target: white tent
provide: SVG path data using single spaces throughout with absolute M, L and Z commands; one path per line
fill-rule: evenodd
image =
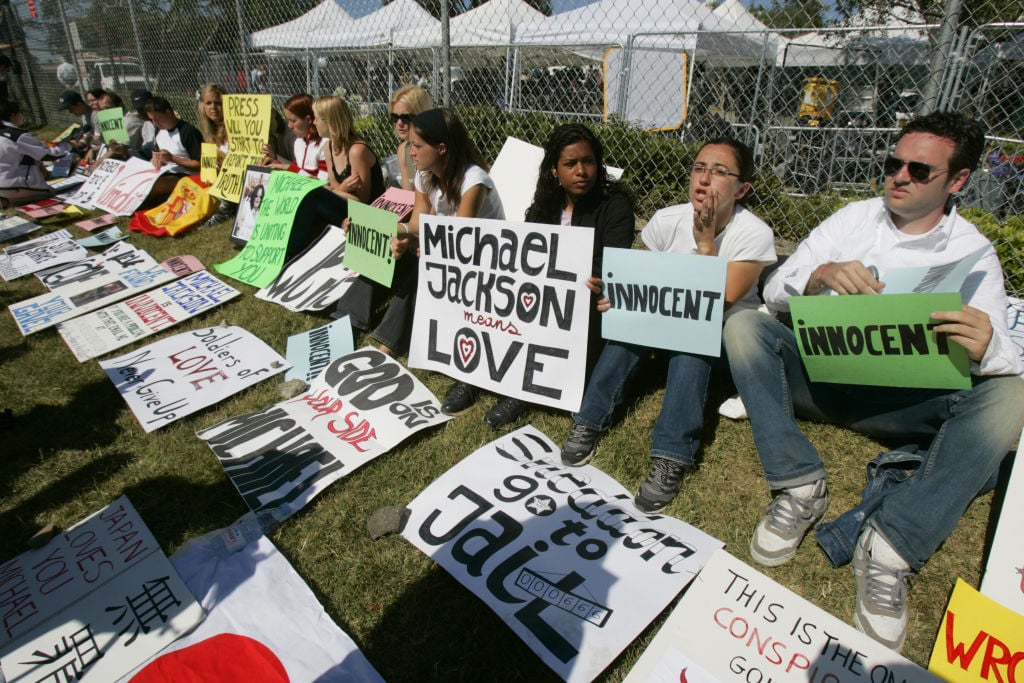
M 450 46 L 455 47 L 503 47 L 510 44 L 519 27 L 538 23 L 546 19 L 546 16 L 522 0 L 491 0 L 450 20 L 449 32 Z M 432 32 L 421 27 L 395 32 L 394 39 L 394 47 L 437 47 L 441 45 L 440 24 Z
M 440 22 L 413 0 L 395 0 L 380 9 L 357 20 L 339 30 L 333 26 L 326 25 L 313 33 L 316 44 L 326 47 L 390 47 L 395 34 L 404 30 L 415 29 L 428 33 L 439 31 Z
M 920 14 L 915 11 L 895 5 L 891 11 L 883 15 L 873 12 L 862 12 L 826 30 L 822 30 L 794 37 L 779 51 L 777 64 L 784 67 L 833 66 L 865 64 L 898 65 L 925 64 L 928 60 L 928 28 Z
M 255 32 L 251 34 L 251 44 L 253 48 L 286 48 L 299 49 L 329 47 L 318 41 L 325 41 L 331 33 L 352 26 L 357 21 L 334 0 L 325 0 L 306 13 L 290 21 Z
M 730 23 L 741 30 L 745 31 L 752 38 L 765 41 L 765 55 L 770 61 L 774 61 L 775 56 L 782 50 L 788 41 L 784 38 L 770 29 L 748 10 L 740 0 L 725 0 L 713 8 L 712 13 L 716 16 Z

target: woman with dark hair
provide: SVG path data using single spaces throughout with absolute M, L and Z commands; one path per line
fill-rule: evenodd
M 757 280 L 764 266 L 776 262 L 772 228 L 742 206 L 742 200 L 750 192 L 754 170 L 753 155 L 748 145 L 725 136 L 709 141 L 699 150 L 690 176 L 689 203 L 658 210 L 640 234 L 646 250 L 722 257 L 727 260 L 724 300 L 726 318 L 737 310 L 758 307 Z M 683 477 L 694 468 L 704 422 L 704 411 L 712 367 L 718 358 L 667 350 L 668 364 L 665 393 L 661 410 L 652 432 L 651 469 L 635 497 L 634 506 L 649 515 L 661 511 L 677 496 Z M 599 435 L 610 426 L 611 419 L 640 363 L 651 355 L 652 348 L 610 340 L 605 346 L 589 380 L 579 412 L 573 414 L 574 424 L 561 452 L 562 464 L 579 467 L 591 460 Z M 598 303 L 599 310 L 606 310 L 611 306 L 606 298 Z
M 314 123 L 313 98 L 309 94 L 301 93 L 293 96 L 284 103 L 283 108 L 288 127 L 295 136 L 293 159 L 290 163 L 278 156 L 269 144 L 264 146 L 262 151 L 265 156 L 261 165 L 276 169 L 289 170 L 305 176 L 328 180 L 327 165 L 325 155 L 326 139 L 321 136 Z
M 605 247 L 629 248 L 634 241 L 635 221 L 633 200 L 626 187 L 608 176 L 603 157 L 603 145 L 591 130 L 582 124 L 572 123 L 557 126 L 546 140 L 533 201 L 525 214 L 528 222 L 593 228 L 595 232 L 590 287 L 594 292 L 592 303 L 596 306 L 599 296 L 596 278 L 600 278 L 602 255 Z M 524 413 L 529 404 L 519 399 L 504 396 L 485 416 L 483 421 L 496 430 L 512 423 Z M 592 314 L 588 331 L 587 358 L 588 375 L 603 347 L 599 316 Z
M 51 147 L 36 138 L 24 127 L 25 119 L 20 105 L 13 101 L 0 102 L 0 201 L 5 206 L 9 203 L 18 205 L 50 197 L 56 192 L 47 184 L 41 162 L 45 160 L 55 160 L 70 153 L 71 145 L 64 143 Z

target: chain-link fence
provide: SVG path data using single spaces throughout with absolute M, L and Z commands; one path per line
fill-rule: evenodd
M 169 98 L 189 119 L 195 91 L 206 82 L 218 82 L 229 91 L 270 92 L 277 107 L 293 93 L 340 94 L 355 108 L 369 141 L 386 156 L 396 145 L 384 117 L 390 93 L 405 83 L 419 83 L 459 111 L 484 154 L 492 160 L 508 134 L 539 145 L 555 124 L 569 119 L 591 122 L 605 141 L 607 162 L 623 168 L 640 201 L 641 220 L 664 205 L 685 201 L 688 170 L 699 141 L 725 132 L 749 141 L 757 155 L 756 210 L 774 226 L 783 240 L 795 240 L 846 200 L 877 193 L 883 161 L 900 126 L 914 114 L 937 109 L 961 110 L 984 120 L 990 135 L 983 166 L 963 193 L 963 205 L 985 211 L 970 213 L 1001 249 L 1012 293 L 1024 294 L 1024 117 L 1024 20 L 1019 3 L 994 0 L 950 0 L 940 17 L 863 0 L 849 17 L 805 13 L 815 3 L 779 0 L 754 11 L 738 0 L 703 6 L 694 0 L 496 0 L 449 3 L 436 0 L 326 0 L 322 3 L 237 0 L 109 0 L 34 0 L 35 18 L 25 4 L 3 6 L 1 39 L 22 68 L 9 89 L 40 122 L 70 123 L 69 115 L 56 111 L 57 94 L 65 88 L 104 87 L 125 94 L 140 86 Z

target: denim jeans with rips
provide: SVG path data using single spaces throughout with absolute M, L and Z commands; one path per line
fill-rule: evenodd
M 795 416 L 839 424 L 876 438 L 915 444 L 922 466 L 888 493 L 869 518 L 872 523 L 914 569 L 919 569 L 951 533 L 972 499 L 982 491 L 1019 435 L 1024 421 L 1024 380 L 1017 376 L 973 377 L 973 388 L 960 391 L 861 386 L 810 382 L 802 365 L 793 331 L 769 315 L 745 310 L 731 317 L 723 332 L 733 378 L 749 415 L 754 438 L 769 487 L 774 490 L 800 486 L 825 477 L 825 467 L 817 451 L 797 425 Z

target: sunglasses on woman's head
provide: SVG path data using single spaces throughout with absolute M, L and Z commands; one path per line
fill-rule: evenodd
M 409 125 L 414 117 L 412 114 L 404 113 L 406 114 L 400 114 L 390 113 L 389 116 L 392 123 L 396 123 L 401 120 L 404 124 Z
M 948 171 L 948 169 L 936 169 L 925 163 L 916 161 L 905 161 L 893 156 L 888 156 L 883 163 L 883 172 L 885 176 L 894 176 L 906 165 L 911 181 L 919 183 L 926 183 L 930 181 L 934 175 Z

